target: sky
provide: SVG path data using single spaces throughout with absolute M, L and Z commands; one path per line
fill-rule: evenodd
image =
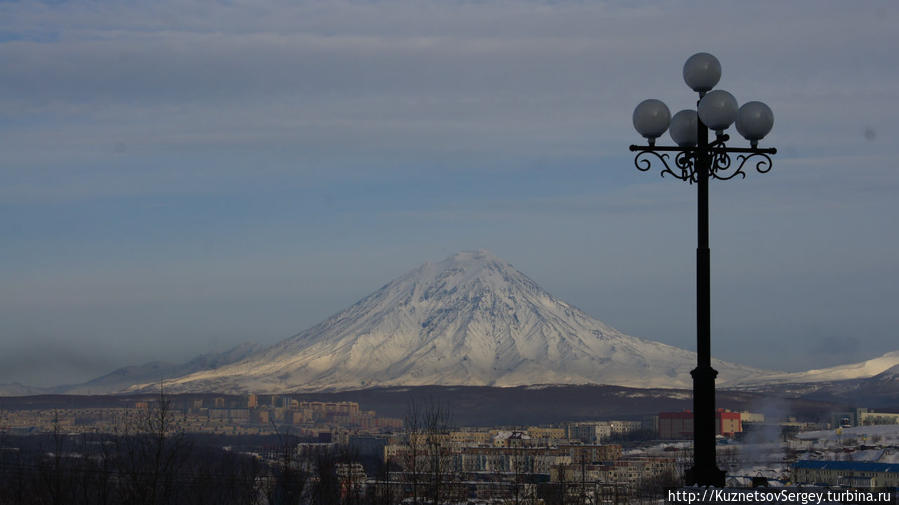
M 180 361 L 245 342 L 274 343 L 315 324 L 425 261 L 438 261 L 460 250 L 485 249 L 508 261 L 550 292 L 628 334 L 695 350 L 695 186 L 636 170 L 628 145 L 641 142 L 630 121 L 634 106 L 645 98 L 661 98 L 673 112 L 695 106 L 696 96 L 682 81 L 682 65 L 689 56 L 702 50 L 716 55 L 724 68 L 719 86 L 740 101 L 763 100 L 775 111 L 775 129 L 760 145 L 778 147 L 772 172 L 711 183 L 712 351 L 719 358 L 764 368 L 795 371 L 867 359 L 899 348 L 898 142 L 899 82 L 899 5 L 895 2 L 798 2 L 368 1 L 55 1 L 0 1 L 0 381 L 44 386 L 85 381 L 122 366 L 155 360 Z

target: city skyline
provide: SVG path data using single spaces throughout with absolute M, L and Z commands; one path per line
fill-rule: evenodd
M 463 250 L 487 249 L 516 266 L 548 291 L 623 332 L 691 350 L 695 344 L 694 297 L 695 187 L 638 173 L 626 146 L 641 141 L 629 122 L 633 107 L 644 98 L 662 98 L 674 111 L 691 106 L 693 95 L 680 78 L 681 65 L 693 52 L 711 51 L 723 64 L 721 85 L 743 102 L 760 98 L 773 107 L 776 125 L 762 146 L 777 146 L 780 154 L 770 175 L 750 174 L 742 184 L 711 184 L 712 352 L 718 358 L 758 367 L 794 371 L 868 359 L 896 348 L 899 238 L 891 231 L 898 187 L 894 117 L 899 103 L 899 38 L 892 31 L 899 9 L 887 1 L 859 7 L 837 3 L 678 5 L 654 4 L 363 2 L 196 5 L 176 0 L 147 5 L 112 2 L 9 2 L 0 4 L 0 144 L 2 151 L 0 290 L 0 381 L 42 386 L 87 380 L 122 366 L 156 360 L 179 361 L 248 341 L 271 345 L 325 319 L 417 265 Z

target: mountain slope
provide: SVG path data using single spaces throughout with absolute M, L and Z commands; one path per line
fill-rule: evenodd
M 893 366 L 876 374 L 872 375 L 898 357 L 899 353 L 891 352 L 877 358 L 858 363 L 817 370 L 787 374 L 773 374 L 760 380 L 730 385 L 730 390 L 756 393 L 786 398 L 795 398 L 839 404 L 846 406 L 863 406 L 876 409 L 884 408 L 893 409 L 899 402 L 899 365 Z
M 870 378 L 893 371 L 889 378 L 894 379 L 899 367 L 899 351 L 893 351 L 865 361 L 836 366 L 822 369 L 815 369 L 801 372 L 779 373 L 768 374 L 756 377 L 750 377 L 740 382 L 749 385 L 758 383 L 771 384 L 795 384 L 842 381 Z
M 0 397 L 28 396 L 31 395 L 47 394 L 54 393 L 53 388 L 37 387 L 23 384 L 16 382 L 6 383 L 0 384 Z
M 627 336 L 542 290 L 536 283 L 504 261 L 482 251 L 458 253 L 441 262 L 425 264 L 395 280 L 345 310 L 299 334 L 235 363 L 187 375 L 166 383 L 171 391 L 261 391 L 270 392 L 357 389 L 361 387 L 411 385 L 475 385 L 508 386 L 536 384 L 607 384 L 640 387 L 688 387 L 692 384 L 689 372 L 695 365 L 695 353 L 659 343 Z M 744 380 L 767 372 L 715 360 L 714 366 L 720 371 L 719 383 Z M 140 389 L 153 384 L 142 384 L 132 389 Z
M 209 353 L 198 356 L 186 362 L 178 364 L 156 361 L 138 365 L 122 367 L 102 376 L 81 384 L 54 388 L 54 392 L 73 394 L 101 394 L 121 391 L 136 383 L 152 383 L 158 388 L 160 381 L 183 376 L 199 371 L 220 367 L 241 360 L 263 348 L 260 344 L 243 343 L 220 353 Z

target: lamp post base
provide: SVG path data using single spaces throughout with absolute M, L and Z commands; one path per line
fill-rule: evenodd
M 685 475 L 685 484 L 689 486 L 702 486 L 725 487 L 725 471 L 721 470 L 713 465 L 710 467 L 705 467 L 699 468 L 695 466 L 688 469 Z
M 693 466 L 686 472 L 685 481 L 687 485 L 725 487 L 725 472 L 717 467 L 716 460 L 716 433 L 721 429 L 718 425 L 715 403 L 715 379 L 718 373 L 708 364 L 709 358 L 706 350 L 704 363 L 697 366 L 691 373 L 694 382 L 693 399 L 694 403 L 693 422 L 694 431 L 693 460 Z M 704 339 L 707 351 L 709 338 L 706 331 Z

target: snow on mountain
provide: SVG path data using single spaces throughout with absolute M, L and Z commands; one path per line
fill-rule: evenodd
M 896 374 L 899 370 L 899 351 L 887 352 L 881 356 L 861 362 L 836 366 L 828 368 L 789 373 L 774 373 L 756 377 L 752 377 L 740 382 L 748 384 L 758 383 L 773 384 L 828 382 L 870 378 L 880 375 L 889 375 L 888 379 L 895 379 Z
M 24 396 L 44 394 L 52 393 L 53 392 L 52 388 L 48 388 L 36 387 L 22 384 L 17 382 L 7 383 L 0 384 L 0 397 L 5 396 Z
M 899 363 L 879 373 L 870 379 L 882 382 L 893 382 L 899 380 Z
M 462 252 L 437 263 L 427 263 L 394 280 L 352 306 L 306 331 L 234 363 L 186 375 L 165 384 L 170 391 L 271 392 L 356 389 L 373 386 L 456 385 L 606 384 L 639 387 L 687 388 L 693 385 L 689 372 L 695 365 L 695 354 L 669 345 L 627 336 L 548 293 L 510 264 L 484 251 Z M 768 372 L 715 360 L 720 383 L 745 380 Z M 132 390 L 153 387 L 146 383 L 136 385 Z

